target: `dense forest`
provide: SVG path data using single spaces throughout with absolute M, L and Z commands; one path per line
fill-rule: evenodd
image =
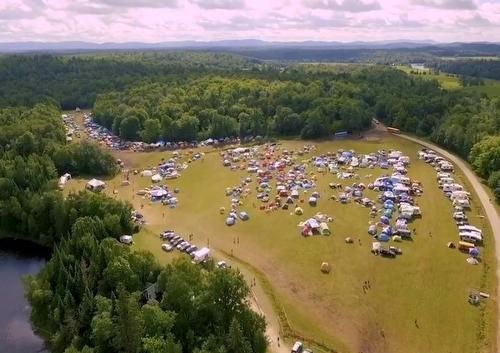
M 497 57 L 492 59 L 470 59 L 442 60 L 426 63 L 431 67 L 440 71 L 459 75 L 467 77 L 487 78 L 492 79 L 500 80 L 500 61 Z
M 133 252 L 127 247 L 108 237 L 104 224 L 99 218 L 81 217 L 73 224 L 70 236 L 63 238 L 55 248 L 52 258 L 37 276 L 26 279 L 27 297 L 33 307 L 30 319 L 40 335 L 46 339 L 53 353 L 106 353 L 111 352 L 140 353 L 181 353 L 185 352 L 206 353 L 210 352 L 227 353 L 262 353 L 266 351 L 267 344 L 264 334 L 266 321 L 250 309 L 246 301 L 249 290 L 241 275 L 231 270 L 215 269 L 213 265 L 205 269 L 194 265 L 184 259 L 166 267 L 159 266 L 151 253 Z M 145 291 L 148 287 L 149 298 L 145 298 Z
M 160 81 L 173 81 L 201 75 L 207 72 L 228 72 L 232 70 L 249 69 L 255 67 L 257 61 L 233 55 L 218 53 L 179 53 L 175 52 L 157 53 L 145 53 L 87 55 L 83 54 L 74 56 L 26 55 L 2 56 L 0 62 L 0 107 L 9 106 L 31 106 L 39 102 L 49 100 L 57 103 L 63 109 L 90 108 L 99 93 L 115 90 L 122 90 L 133 85 L 151 80 Z
M 133 230 L 129 226 L 130 206 L 115 203 L 100 195 L 84 193 L 72 195 L 65 200 L 57 187 L 57 177 L 66 172 L 72 172 L 76 175 L 81 174 L 114 175 L 118 170 L 113 158 L 107 153 L 96 146 L 86 143 L 67 145 L 60 112 L 55 106 L 48 104 L 39 104 L 31 108 L 6 108 L 0 110 L 0 152 L 0 232 L 11 236 L 24 237 L 46 246 L 53 246 L 63 235 L 67 234 L 74 221 L 81 216 L 101 217 L 105 220 L 107 229 L 116 229 L 124 232 Z
M 361 67 L 348 71 L 333 72 L 311 71 L 306 67 L 295 66 L 265 79 L 259 78 L 254 79 L 208 75 L 202 78 L 181 83 L 140 85 L 124 92 L 115 92 L 99 95 L 93 109 L 95 121 L 111 129 L 125 140 L 142 139 L 148 142 L 155 142 L 160 139 L 169 141 L 203 139 L 210 137 L 217 138 L 229 136 L 301 136 L 305 138 L 323 138 L 340 131 L 359 132 L 370 128 L 372 117 L 377 116 L 384 121 L 424 135 L 430 134 L 448 108 L 444 100 L 446 95 L 436 82 L 415 79 L 399 71 L 382 67 Z
M 205 269 L 183 261 L 162 268 L 149 253 L 130 252 L 129 248 L 116 240 L 121 234 L 130 234 L 138 230 L 131 220 L 131 206 L 98 193 L 82 192 L 65 197 L 57 187 L 56 177 L 62 173 L 113 175 L 118 171 L 114 160 L 110 155 L 91 143 L 67 144 L 60 112 L 53 104 L 38 104 L 31 108 L 7 108 L 0 110 L 0 151 L 0 235 L 21 238 L 52 248 L 52 258 L 38 275 L 26 278 L 27 297 L 32 307 L 31 320 L 35 329 L 44 339 L 52 352 L 81 353 L 117 352 L 138 353 L 182 352 L 265 353 L 267 345 L 264 319 L 253 312 L 246 302 L 249 290 L 241 275 L 231 270 L 217 270 L 211 263 Z M 152 288 L 152 298 L 145 298 L 143 294 L 147 288 Z

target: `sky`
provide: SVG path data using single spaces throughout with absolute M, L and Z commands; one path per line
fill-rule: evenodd
M 469 41 L 500 42 L 500 0 L 0 0 L 0 42 L 33 41 L 60 41 L 121 42 L 136 41 L 152 43 L 156 42 L 190 40 L 206 41 L 228 39 L 258 39 L 270 41 L 295 41 L 314 40 L 347 42 L 352 41 L 419 40 L 432 40 L 440 42 Z

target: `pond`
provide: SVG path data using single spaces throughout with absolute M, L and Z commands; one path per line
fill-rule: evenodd
M 27 242 L 3 239 L 0 242 L 0 352 L 19 353 L 30 353 L 45 352 L 43 342 L 32 330 L 29 320 L 30 308 L 24 296 L 24 290 L 22 282 L 22 275 L 35 274 L 41 269 L 45 262 L 48 254 L 46 250 Z

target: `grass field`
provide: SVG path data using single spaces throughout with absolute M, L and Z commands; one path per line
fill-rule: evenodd
M 434 79 L 438 81 L 442 88 L 450 90 L 459 89 L 463 87 L 456 76 L 444 73 L 435 74 L 428 71 L 430 70 L 421 70 L 412 68 L 408 66 L 404 66 L 400 65 L 402 66 L 397 66 L 397 68 L 407 73 L 420 78 L 430 80 Z M 419 72 L 422 74 L 413 74 L 410 72 Z
M 465 87 L 467 88 L 463 88 L 468 91 L 472 91 L 486 94 L 490 97 L 500 97 L 500 81 L 498 80 L 484 79 L 485 84 L 484 85 Z
M 424 195 L 418 199 L 424 216 L 410 225 L 418 231 L 413 241 L 400 243 L 404 254 L 393 260 L 375 256 L 370 253 L 371 240 L 366 231 L 371 219 L 366 208 L 354 204 L 342 205 L 326 198 L 331 194 L 328 182 L 341 182 L 332 174 L 318 177 L 317 189 L 323 195 L 316 208 L 304 205 L 304 216 L 291 215 L 289 211 L 263 212 L 252 206 L 259 203 L 251 194 L 240 209 L 249 211 L 250 220 L 228 228 L 224 222 L 225 216 L 219 214 L 219 206 L 229 207 L 229 200 L 224 194 L 225 188 L 237 185 L 247 174 L 242 171 L 232 172 L 222 166 L 218 152 L 207 152 L 202 161 L 192 162 L 179 179 L 167 182 L 168 186 L 180 188 L 178 208 L 170 209 L 135 195 L 135 191 L 151 185 L 150 179 L 131 174 L 131 186 L 119 187 L 123 175 L 108 181 L 107 192 L 115 197 L 129 201 L 144 213 L 148 224 L 135 238 L 134 248 L 149 250 L 164 264 L 181 255 L 177 252 L 165 253 L 160 248 L 161 242 L 157 234 L 168 227 L 183 235 L 193 234 L 193 243 L 199 246 L 209 245 L 220 259 L 232 253 L 239 265 L 252 264 L 246 270 L 265 279 L 264 287 L 274 298 L 273 305 L 282 308 L 294 332 L 313 338 L 331 351 L 350 352 L 383 352 L 392 353 L 493 352 L 494 346 L 496 304 L 492 298 L 475 307 L 467 303 L 467 295 L 472 290 L 482 290 L 495 296 L 495 262 L 491 234 L 485 219 L 475 216 L 482 212 L 473 199 L 470 221 L 485 230 L 485 244 L 478 267 L 467 265 L 464 254 L 446 247 L 448 241 L 457 241 L 457 229 L 451 217 L 451 204 L 438 189 L 434 169 L 415 158 L 419 147 L 411 142 L 389 136 L 377 142 L 347 140 L 315 143 L 319 150 L 308 156 L 344 148 L 367 153 L 383 148 L 396 148 L 409 155 L 413 161 L 408 175 L 423 182 Z M 331 215 L 335 221 L 329 225 L 333 235 L 302 238 L 296 224 L 319 211 Z M 170 158 L 171 152 L 117 152 L 117 157 L 122 159 L 131 170 L 154 166 L 163 158 Z M 83 188 L 84 180 L 73 180 L 65 187 L 67 191 Z M 282 144 L 289 149 L 299 149 L 305 142 L 288 140 Z M 332 266 L 332 272 L 326 276 L 319 269 L 322 261 L 328 261 Z M 378 176 L 383 170 L 360 169 L 361 180 L 368 173 Z M 371 281 L 371 289 L 364 294 L 362 287 L 365 280 Z M 356 242 L 350 245 L 344 243 L 345 236 L 352 236 Z M 366 196 L 375 200 L 377 194 L 368 190 Z M 329 350 L 316 348 L 314 352 L 325 352 Z

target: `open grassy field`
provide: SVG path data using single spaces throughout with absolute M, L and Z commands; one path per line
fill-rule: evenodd
M 397 66 L 397 68 L 407 73 L 421 78 L 430 80 L 434 79 L 438 81 L 443 88 L 450 90 L 463 88 L 457 77 L 453 75 L 444 73 L 434 74 L 435 73 L 430 73 L 428 69 L 422 70 L 417 69 L 406 66 Z M 412 74 L 412 72 L 419 72 L 422 74 Z
M 119 187 L 123 175 L 108 181 L 107 192 L 115 197 L 129 201 L 144 213 L 148 224 L 135 238 L 134 248 L 149 250 L 164 264 L 181 255 L 177 252 L 165 253 L 160 249 L 159 231 L 169 228 L 185 236 L 193 234 L 193 243 L 199 246 L 209 245 L 220 259 L 232 253 L 237 265 L 251 264 L 250 273 L 265 280 L 264 289 L 273 295 L 273 306 L 280 306 L 294 332 L 313 339 L 329 349 L 315 349 L 315 352 L 436 352 L 492 352 L 494 343 L 496 304 L 490 299 L 475 307 L 467 303 L 467 295 L 472 290 L 481 290 L 495 295 L 495 263 L 491 235 L 485 220 L 475 215 L 482 213 L 473 199 L 470 221 L 484 229 L 486 239 L 479 266 L 468 266 L 465 254 L 446 248 L 447 241 L 457 241 L 457 229 L 451 217 L 452 205 L 438 189 L 434 169 L 415 158 L 419 146 L 390 135 L 380 141 L 347 140 L 316 143 L 318 150 L 308 156 L 344 148 L 367 153 L 383 148 L 399 149 L 413 158 L 408 176 L 423 182 L 424 195 L 418 199 L 424 216 L 410 225 L 418 231 L 413 241 L 400 243 L 403 254 L 394 260 L 371 255 L 371 239 L 366 231 L 371 220 L 367 209 L 353 203 L 345 205 L 327 199 L 331 193 L 328 182 L 341 182 L 346 186 L 350 181 L 339 181 L 333 173 L 318 177 L 317 189 L 322 195 L 317 207 L 304 206 L 304 216 L 297 216 L 282 210 L 270 213 L 258 210 L 255 195 L 251 194 L 240 208 L 249 212 L 251 220 L 228 227 L 224 224 L 225 216 L 219 214 L 219 206 L 229 207 L 229 200 L 224 194 L 225 188 L 237 185 L 247 172 L 230 170 L 223 167 L 217 151 L 209 150 L 201 161 L 192 162 L 179 179 L 165 183 L 180 189 L 178 207 L 173 210 L 135 195 L 136 190 L 151 186 L 150 178 L 130 174 L 131 186 Z M 335 219 L 330 225 L 333 235 L 302 238 L 296 224 L 319 211 L 330 215 Z M 163 158 L 169 158 L 172 152 L 115 152 L 131 170 L 154 166 Z M 84 180 L 73 180 L 66 186 L 66 192 L 83 188 Z M 385 172 L 379 169 L 360 169 L 361 180 L 367 174 L 373 174 L 373 178 Z M 326 276 L 318 270 L 323 260 L 332 264 L 332 272 Z M 296 150 L 304 145 L 302 141 L 285 141 L 283 147 Z M 363 281 L 371 282 L 371 288 L 364 294 Z M 354 238 L 354 244 L 344 244 L 346 235 Z M 375 200 L 376 193 L 368 190 L 366 196 Z
M 465 90 L 477 92 L 486 94 L 490 97 L 500 97 L 500 81 L 498 80 L 485 79 L 484 81 L 484 85 L 466 87 Z
M 436 79 L 444 89 L 452 90 L 457 89 L 463 89 L 467 91 L 483 93 L 491 97 L 500 97 L 500 80 L 484 79 L 484 85 L 471 86 L 467 87 L 463 87 L 459 80 L 457 76 L 450 74 L 444 73 L 442 72 L 438 74 L 430 73 L 429 70 L 420 70 L 411 68 L 408 66 L 397 66 L 397 68 L 409 74 L 413 71 L 414 72 L 425 72 L 425 74 L 411 74 L 417 77 L 424 79 Z

